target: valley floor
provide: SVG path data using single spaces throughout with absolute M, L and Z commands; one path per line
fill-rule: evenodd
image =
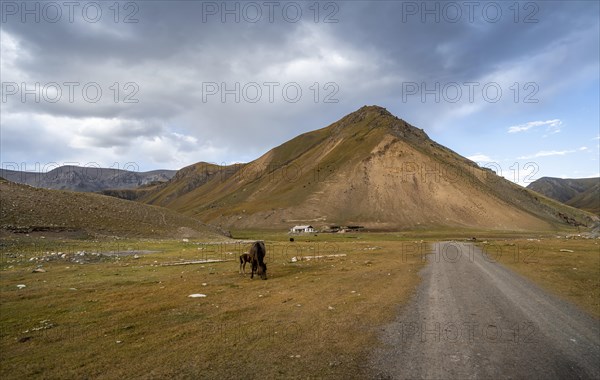
M 385 374 L 385 363 L 373 366 L 373 353 L 387 348 L 382 336 L 411 302 L 419 298 L 432 270 L 427 258 L 431 245 L 439 236 L 428 236 L 422 240 L 402 234 L 303 235 L 290 242 L 286 234 L 240 233 L 234 235 L 248 239 L 234 242 L 203 242 L 187 240 L 143 240 L 97 241 L 33 239 L 29 241 L 4 240 L 0 254 L 0 377 L 5 378 L 167 378 L 372 378 L 376 373 Z M 539 249 L 537 269 L 564 285 L 552 290 L 597 316 L 599 289 L 598 240 L 549 239 L 556 247 L 544 240 L 537 242 Z M 258 238 L 267 239 L 268 280 L 262 281 L 238 273 L 238 256 L 249 247 L 249 241 Z M 477 279 L 485 275 L 451 264 L 445 269 L 457 272 L 437 289 L 454 289 L 456 297 L 468 283 L 473 294 L 485 293 Z M 542 337 L 548 327 L 530 315 L 479 309 L 479 320 L 509 329 L 508 323 L 532 320 Z M 481 342 L 482 354 L 492 361 L 484 365 L 494 366 L 493 345 Z M 513 240 L 496 237 L 488 246 L 511 246 Z M 575 276 L 563 267 L 574 259 L 581 271 Z M 436 314 L 432 309 L 433 322 L 443 322 L 455 315 Z M 519 342 L 510 346 L 519 352 L 532 346 Z M 580 345 L 594 336 L 574 337 Z M 574 308 L 567 318 L 576 318 L 581 312 Z M 522 272 L 521 255 L 514 269 Z M 552 261 L 556 253 L 567 260 Z M 519 338 L 530 331 L 524 326 Z M 494 256 L 501 262 L 510 256 Z M 447 360 L 464 360 L 460 355 Z M 559 252 L 570 247 L 573 253 Z

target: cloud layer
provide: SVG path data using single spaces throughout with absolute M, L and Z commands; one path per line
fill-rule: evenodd
M 321 127 L 366 104 L 378 104 L 434 135 L 449 130 L 466 137 L 475 126 L 501 119 L 511 134 L 543 128 L 546 133 L 558 132 L 563 125 L 563 116 L 552 113 L 553 103 L 590 79 L 598 81 L 598 4 L 589 2 L 551 3 L 520 3 L 518 15 L 505 3 L 482 3 L 471 10 L 460 2 L 454 9 L 445 2 L 427 2 L 428 13 L 422 2 L 320 2 L 274 2 L 272 6 L 242 2 L 139 2 L 100 3 L 101 17 L 96 21 L 96 6 L 83 2 L 73 9 L 72 23 L 65 7 L 58 22 L 47 21 L 56 15 L 41 2 L 39 23 L 20 9 L 4 8 L 1 33 L 2 115 L 2 162 L 99 162 L 103 165 L 136 161 L 142 169 L 177 168 L 199 161 L 226 162 L 247 161 L 298 134 Z M 540 120 L 519 124 L 523 120 Z

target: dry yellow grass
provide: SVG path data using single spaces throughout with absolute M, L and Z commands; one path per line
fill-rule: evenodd
M 542 239 L 525 239 L 505 241 L 490 241 L 488 245 L 483 245 L 484 249 L 496 260 L 535 282 L 544 288 L 579 306 L 596 317 L 600 319 L 600 239 L 570 239 L 544 238 Z
M 377 340 L 378 327 L 392 320 L 418 283 L 418 270 L 423 263 L 419 256 L 402 256 L 402 242 L 387 240 L 360 242 L 268 242 L 269 280 L 253 280 L 239 274 L 237 261 L 177 266 L 157 266 L 162 263 L 198 258 L 200 252 L 211 250 L 206 256 L 236 257 L 235 246 L 216 247 L 189 245 L 182 249 L 179 243 L 162 253 L 149 254 L 136 259 L 131 256 L 89 264 L 76 264 L 57 261 L 44 264 L 45 273 L 30 273 L 35 266 L 28 261 L 4 263 L 0 283 L 0 345 L 2 378 L 81 378 L 92 377 L 115 378 L 232 378 L 249 377 L 272 378 L 346 378 L 369 375 L 363 362 Z M 347 254 L 340 256 L 290 263 L 291 256 Z M 191 293 L 205 293 L 207 298 L 188 298 Z M 17 284 L 26 284 L 26 288 L 18 289 Z
M 40 255 L 30 246 L 4 246 L 3 251 L 22 250 L 24 257 L 11 258 L 3 255 L 0 279 L 0 375 L 4 378 L 94 378 L 233 378 L 246 377 L 277 378 L 367 378 L 372 375 L 364 362 L 376 344 L 380 326 L 392 321 L 409 298 L 419 280 L 418 271 L 424 263 L 414 244 L 397 233 L 385 234 L 335 235 L 305 236 L 290 244 L 284 234 L 270 236 L 267 245 L 268 281 L 263 281 L 238 274 L 237 256 L 247 245 L 196 244 L 192 242 L 131 240 L 119 245 L 125 248 L 156 250 L 160 252 L 80 264 L 58 260 L 43 263 L 44 273 L 31 273 L 39 265 L 28 259 Z M 600 262 L 598 240 L 573 240 L 543 238 L 539 241 L 498 236 L 485 246 L 488 252 L 498 252 L 489 247 L 502 247 L 502 255 L 492 256 L 504 264 L 598 317 L 600 292 Z M 113 249 L 114 242 L 55 241 L 36 247 L 44 250 Z M 201 258 L 222 258 L 226 262 L 170 266 L 160 265 Z M 344 255 L 291 263 L 292 256 Z M 205 293 L 207 298 L 188 298 L 193 293 Z M 574 252 L 559 252 L 563 248 Z

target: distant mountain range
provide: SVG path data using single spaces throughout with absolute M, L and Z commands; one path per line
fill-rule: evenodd
M 600 178 L 565 179 L 549 177 L 543 177 L 528 185 L 527 188 L 571 206 L 578 208 L 600 215 Z
M 0 177 L 15 183 L 25 184 L 36 187 L 48 189 L 80 191 L 81 192 L 98 192 L 109 189 L 123 189 L 136 188 L 168 181 L 178 172 L 174 170 L 157 170 L 145 172 L 137 172 L 117 169 L 73 166 L 62 166 L 44 173 L 38 172 L 29 172 L 0 169 Z
M 271 150 L 251 163 L 227 166 L 219 166 L 201 162 L 182 169 L 169 181 L 138 193 L 128 192 L 129 199 L 165 207 L 199 218 L 205 222 L 229 228 L 259 228 L 286 229 L 296 224 L 310 224 L 317 228 L 329 225 L 360 225 L 370 229 L 469 228 L 509 230 L 547 230 L 562 224 L 590 224 L 595 216 L 539 195 L 503 178 L 430 139 L 424 131 L 414 127 L 378 106 L 365 106 L 327 127 L 303 134 Z

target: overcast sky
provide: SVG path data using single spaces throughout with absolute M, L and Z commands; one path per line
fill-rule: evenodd
M 493 168 L 522 185 L 542 176 L 580 177 L 599 176 L 600 73 L 600 10 L 598 1 L 462 2 L 341 1 L 333 2 L 207 2 L 195 1 L 67 2 L 1 2 L 1 167 L 34 171 L 70 163 L 141 170 L 176 169 L 200 161 L 219 163 L 247 162 L 299 134 L 325 126 L 365 105 L 379 105 L 428 133 L 430 137 L 462 155 Z

